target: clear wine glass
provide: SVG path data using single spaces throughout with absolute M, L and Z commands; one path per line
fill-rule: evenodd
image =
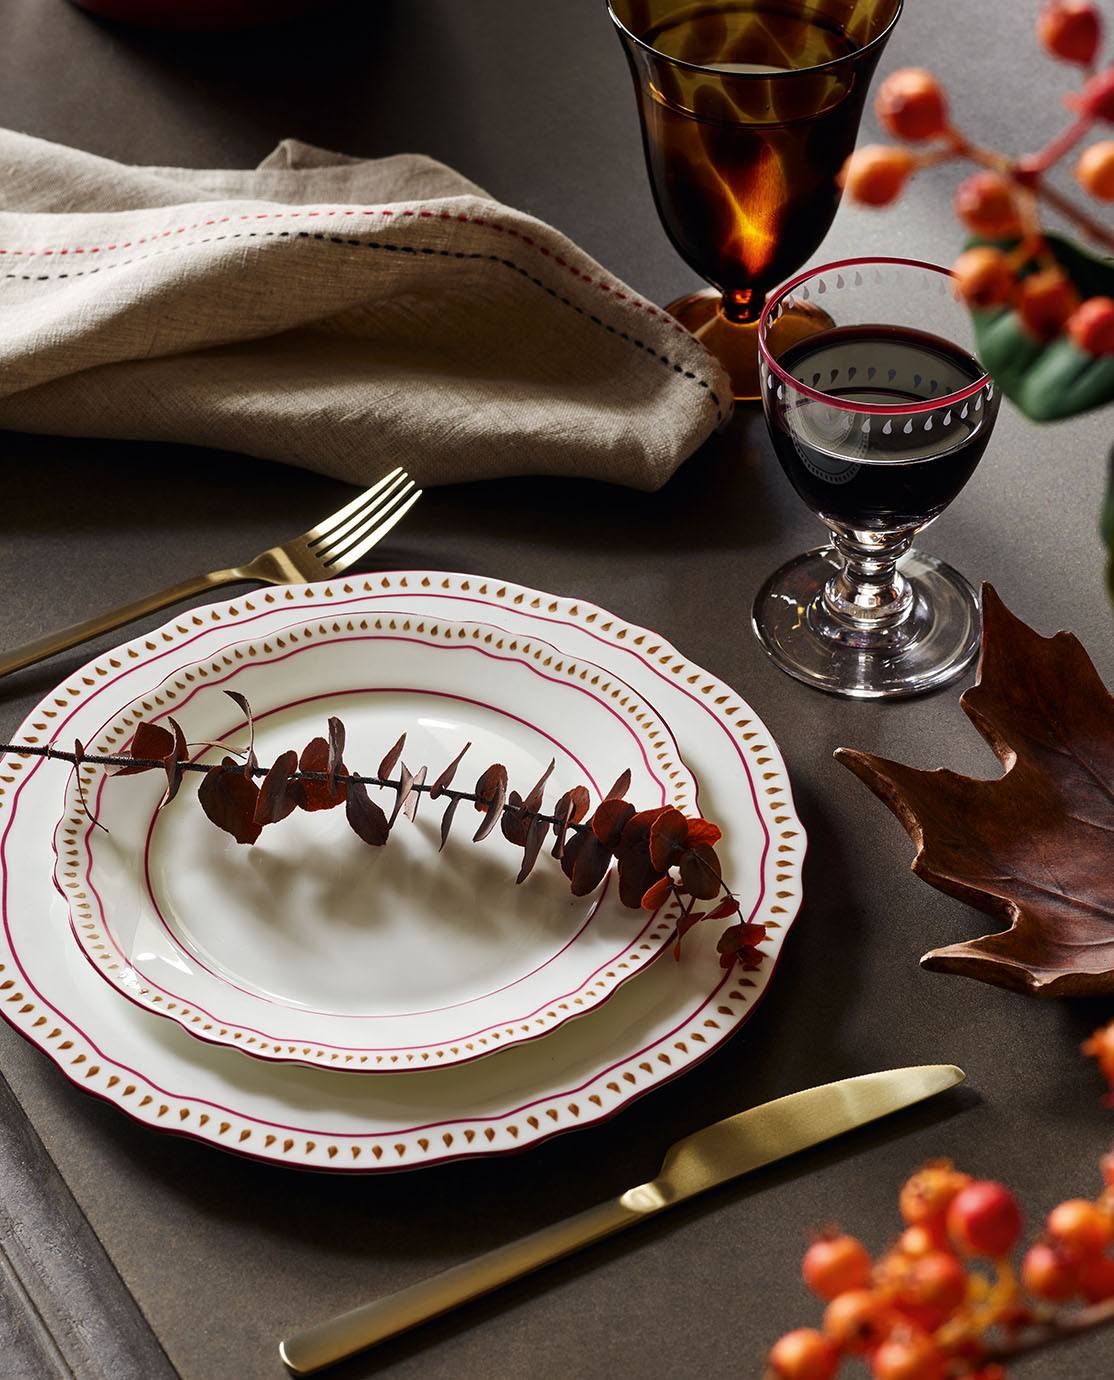
M 1000 403 L 1000 391 L 973 355 L 970 317 L 954 293 L 949 270 L 930 263 L 894 258 L 862 258 L 833 263 L 802 273 L 772 295 L 760 317 L 759 342 L 763 407 L 779 462 L 798 494 L 830 531 L 833 543 L 798 556 L 771 576 L 757 596 L 753 613 L 754 632 L 775 663 L 792 676 L 820 689 L 860 699 L 910 696 L 945 685 L 962 674 L 977 653 L 980 621 L 977 594 L 964 577 L 938 559 L 911 550 L 913 538 L 945 509 L 971 477 L 990 439 Z

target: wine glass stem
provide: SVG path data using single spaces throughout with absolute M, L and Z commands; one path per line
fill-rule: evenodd
M 753 325 L 757 323 L 765 302 L 765 293 L 749 287 L 725 290 L 722 295 L 721 310 L 724 316 L 734 325 Z
M 914 593 L 909 581 L 897 570 L 897 563 L 910 547 L 917 528 L 911 527 L 892 532 L 875 532 L 832 529 L 833 542 L 842 566 L 827 582 L 821 596 L 825 611 L 834 622 L 851 632 L 885 634 L 899 626 L 909 615 L 913 607 Z

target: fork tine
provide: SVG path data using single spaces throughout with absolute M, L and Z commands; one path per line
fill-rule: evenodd
M 420 498 L 424 491 L 418 488 L 408 498 L 355 546 L 342 554 L 328 558 L 325 563 L 336 573 L 341 573 L 357 561 L 370 549 L 391 531 Z
M 380 505 L 356 526 L 351 528 L 338 538 L 332 538 L 316 552 L 317 557 L 327 562 L 343 556 L 349 548 L 354 546 L 380 521 L 411 493 L 416 484 L 408 478 L 402 488 L 394 491 L 388 501 Z
M 378 481 L 305 534 L 305 539 L 312 542 L 333 531 L 337 526 L 363 506 L 367 500 L 379 492 L 391 480 L 404 473 L 400 467 L 395 467 Z
M 335 548 L 345 537 L 363 526 L 378 513 L 385 511 L 397 498 L 400 489 L 408 490 L 413 484 L 408 474 L 402 469 L 390 476 L 375 487 L 380 491 L 373 495 L 368 490 L 362 497 L 361 503 L 354 507 L 352 513 L 323 536 L 311 539 L 307 543 L 311 550 L 320 547 L 316 554 L 320 554 L 320 550 Z

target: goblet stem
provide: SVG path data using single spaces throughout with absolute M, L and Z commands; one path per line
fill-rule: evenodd
M 832 528 L 833 543 L 840 560 L 840 569 L 825 583 L 820 599 L 822 609 L 818 610 L 826 635 L 863 649 L 888 645 L 913 610 L 915 597 L 912 585 L 897 569 L 898 562 L 909 549 L 918 528 L 913 526 L 886 533 Z

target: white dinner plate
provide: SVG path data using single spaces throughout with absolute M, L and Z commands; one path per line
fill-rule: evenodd
M 359 1079 L 331 1070 L 243 1058 L 239 1051 L 201 1043 L 167 1021 L 120 998 L 94 973 L 70 936 L 67 908 L 52 884 L 52 831 L 63 801 L 65 768 L 54 762 L 9 756 L 0 761 L 0 1012 L 77 1084 L 146 1124 L 280 1164 L 363 1173 L 416 1166 L 464 1156 L 511 1152 L 558 1133 L 599 1121 L 698 1062 L 738 1029 L 771 980 L 784 935 L 798 909 L 805 837 L 794 810 L 783 759 L 761 722 L 738 694 L 686 660 L 658 636 L 585 603 L 481 578 L 420 571 L 390 573 L 255 594 L 195 611 L 88 664 L 44 699 L 19 730 L 21 740 L 70 747 L 75 736 L 87 741 L 119 710 L 170 672 L 244 639 L 270 635 L 327 607 L 330 619 L 384 608 L 454 619 L 496 622 L 506 630 L 559 640 L 563 650 L 624 680 L 668 724 L 699 787 L 699 809 L 726 829 L 718 850 L 732 886 L 755 885 L 754 919 L 769 926 L 763 969 L 749 976 L 719 968 L 715 929 L 700 925 L 687 937 L 683 959 L 656 961 L 597 1010 L 544 1038 L 465 1065 Z M 757 860 L 750 842 L 755 828 L 764 840 Z
M 210 822 L 196 803 L 197 774 L 187 773 L 176 799 L 160 810 L 166 782 L 162 771 L 123 776 L 92 763 L 71 774 L 56 838 L 56 883 L 69 904 L 72 931 L 93 967 L 125 996 L 181 1024 L 190 1034 L 265 1058 L 376 1073 L 465 1062 L 549 1032 L 602 1002 L 660 953 L 675 929 L 676 904 L 652 915 L 621 905 L 612 876 L 589 897 L 573 897 L 561 869 L 545 857 L 524 885 L 514 885 L 523 854 L 497 830 L 477 846 L 475 809 L 460 810 L 442 857 L 438 855 L 443 804 L 420 800 L 414 823 L 401 816 L 386 847 L 369 847 L 348 828 L 344 809 L 300 811 L 266 828 L 253 845 L 241 845 Z M 694 815 L 696 784 L 680 759 L 668 728 L 628 685 L 532 636 L 506 633 L 496 626 L 382 612 L 312 621 L 232 646 L 175 670 L 119 712 L 85 747 L 92 755 L 126 751 L 140 723 L 179 722 L 190 744 L 247 744 L 247 721 L 227 692 L 244 695 L 252 707 L 257 758 L 265 764 L 325 733 L 330 714 L 346 724 L 345 764 L 368 776 L 402 733 L 411 772 L 426 764 L 430 782 L 470 742 L 455 783 L 468 789 L 491 763 L 502 763 L 523 797 L 551 766 L 546 802 L 583 783 L 597 804 L 625 769 L 632 773 L 628 797 L 643 809 L 668 804 Z M 201 747 L 196 760 L 215 763 L 223 750 Z M 394 793 L 371 791 L 390 814 Z

